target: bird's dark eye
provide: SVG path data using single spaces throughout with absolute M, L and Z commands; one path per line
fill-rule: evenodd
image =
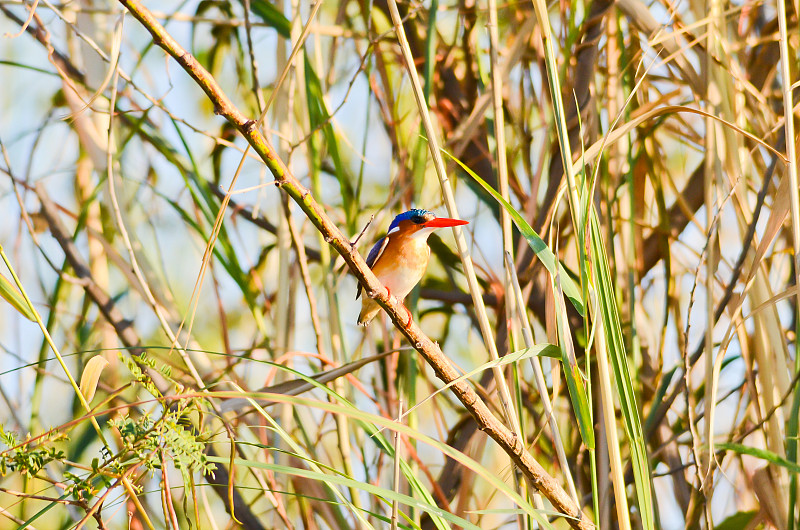
M 420 215 L 415 215 L 411 217 L 411 221 L 416 224 L 423 224 L 425 221 L 424 217 Z

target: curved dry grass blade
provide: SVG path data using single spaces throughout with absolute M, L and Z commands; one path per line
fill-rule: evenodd
M 715 120 L 771 152 L 787 165 L 789 161 L 788 157 L 760 138 L 730 122 L 701 110 L 690 107 L 674 105 L 650 109 L 646 112 L 634 117 L 628 122 L 624 123 L 587 148 L 580 159 L 572 164 L 572 170 L 575 175 L 586 165 L 591 163 L 608 146 L 618 141 L 641 124 L 658 117 L 674 113 L 690 113 L 706 117 Z
M 101 374 L 105 367 L 109 365 L 109 361 L 100 354 L 91 358 L 87 363 L 81 375 L 79 388 L 88 403 L 91 403 L 96 391 Z
M 438 450 L 448 457 L 452 458 L 474 472 L 503 494 L 527 514 L 533 517 L 545 528 L 552 528 L 548 521 L 511 487 L 500 478 L 495 472 L 491 471 L 467 455 L 454 449 L 446 443 L 438 441 L 417 430 L 391 419 L 366 412 L 351 405 L 344 405 L 298 397 L 280 395 L 262 396 L 258 397 L 299 406 L 310 407 L 336 414 L 340 414 L 352 419 L 372 425 L 391 429 L 425 444 Z M 324 479 L 339 484 L 347 481 L 348 477 L 325 474 Z M 574 525 L 577 520 L 560 513 L 559 515 Z M 227 397 L 231 393 L 221 392 L 214 392 L 215 397 Z M 449 520 L 446 514 L 440 514 L 437 506 L 435 513 L 444 520 Z M 359 489 L 365 489 L 367 485 L 360 483 L 353 486 Z M 272 424 L 278 431 L 282 432 L 280 426 Z M 391 449 L 391 445 L 384 439 L 387 448 Z M 415 499 L 413 503 L 420 503 L 421 499 Z M 580 528 L 591 528 L 586 525 Z M 309 461 L 313 466 L 317 463 Z M 270 421 L 269 416 L 264 417 Z

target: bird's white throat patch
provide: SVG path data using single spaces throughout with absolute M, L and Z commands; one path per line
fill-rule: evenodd
M 410 237 L 416 240 L 426 241 L 429 236 L 436 228 L 434 227 L 427 227 L 419 230 L 413 233 Z

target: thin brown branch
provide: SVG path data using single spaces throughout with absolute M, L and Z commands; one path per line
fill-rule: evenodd
M 386 311 L 396 327 L 425 359 L 442 381 L 450 383 L 458 379 L 459 374 L 438 346 L 413 321 L 407 325 L 407 313 L 401 302 L 391 297 L 369 268 L 362 257 L 327 215 L 325 209 L 291 173 L 264 136 L 259 131 L 255 121 L 246 117 L 230 100 L 207 70 L 176 41 L 144 6 L 136 0 L 119 0 L 151 34 L 154 42 L 176 60 L 206 94 L 214 105 L 215 111 L 235 126 L 265 163 L 275 178 L 275 184 L 289 195 L 300 207 L 329 244 L 342 256 L 364 288 L 366 293 L 377 301 Z M 531 484 L 543 494 L 559 512 L 568 516 L 567 520 L 573 528 L 590 529 L 594 526 L 554 478 L 550 476 L 525 448 L 522 440 L 516 436 L 492 413 L 487 405 L 467 382 L 460 380 L 450 388 L 476 420 L 481 429 L 497 442 L 524 474 Z
M 140 346 L 139 338 L 133 329 L 130 321 L 126 319 L 111 298 L 93 279 L 89 267 L 81 256 L 77 247 L 66 229 L 57 213 L 57 208 L 45 191 L 44 187 L 40 184 L 34 190 L 41 203 L 42 213 L 49 226 L 51 233 L 63 250 L 67 260 L 78 278 L 82 280 L 82 285 L 85 291 L 114 329 L 117 335 L 125 346 L 131 349 L 130 353 L 134 355 L 142 354 L 143 350 Z

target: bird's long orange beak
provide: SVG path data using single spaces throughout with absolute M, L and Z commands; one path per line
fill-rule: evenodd
M 468 221 L 461 220 L 457 219 L 436 217 L 432 220 L 425 223 L 425 227 L 439 228 L 444 227 L 450 227 L 468 224 Z

